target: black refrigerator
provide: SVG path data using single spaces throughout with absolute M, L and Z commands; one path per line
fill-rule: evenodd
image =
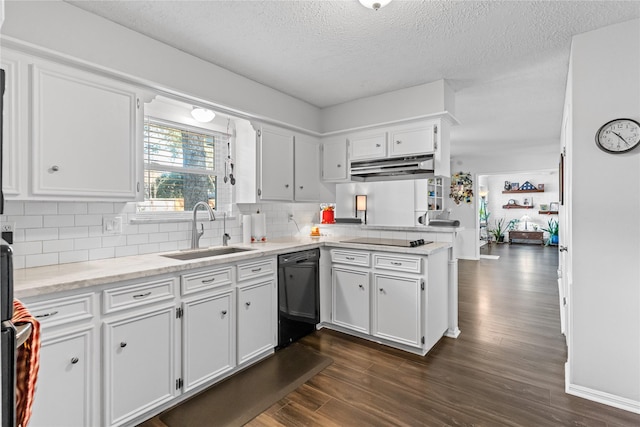
M 0 239 L 0 297 L 1 343 L 0 362 L 1 368 L 0 372 L 1 378 L 1 423 L 2 427 L 15 427 L 15 412 L 16 362 L 16 348 L 17 344 L 16 337 L 16 329 L 11 320 L 13 315 L 13 282 L 12 249 L 5 241 Z

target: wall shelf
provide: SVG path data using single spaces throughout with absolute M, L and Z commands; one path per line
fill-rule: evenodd
M 503 194 L 514 193 L 538 193 L 546 191 L 544 189 L 540 190 L 541 189 L 536 189 L 534 190 L 503 190 L 502 192 Z
M 539 214 L 547 215 L 558 214 L 558 211 L 547 211 L 539 210 L 538 213 Z
M 533 206 L 529 206 L 513 204 L 509 204 L 511 205 L 503 205 L 502 208 L 505 209 L 533 209 Z

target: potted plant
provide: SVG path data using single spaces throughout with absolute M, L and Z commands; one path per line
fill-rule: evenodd
M 508 227 L 504 225 L 506 219 L 502 218 L 498 220 L 493 221 L 496 223 L 493 229 L 489 230 L 492 235 L 494 236 L 495 240 L 495 241 L 500 243 L 504 241 L 504 234 Z
M 549 233 L 549 237 L 546 243 L 546 245 L 553 244 L 558 244 L 559 239 L 558 236 L 559 222 L 552 218 L 548 220 L 548 224 L 547 228 L 541 228 L 542 230 L 547 232 Z

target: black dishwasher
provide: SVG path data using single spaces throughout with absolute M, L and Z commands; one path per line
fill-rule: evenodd
M 320 320 L 319 309 L 319 263 L 320 253 L 319 249 L 313 249 L 278 256 L 278 303 L 279 307 L 278 320 L 278 348 L 282 348 L 314 331 Z

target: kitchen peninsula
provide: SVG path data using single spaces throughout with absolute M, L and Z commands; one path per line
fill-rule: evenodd
M 348 242 L 349 236 L 332 237 L 282 239 L 248 245 L 233 245 L 239 252 L 219 256 L 181 260 L 170 258 L 177 253 L 162 253 L 16 270 L 15 293 L 41 321 L 43 332 L 49 337 L 42 349 L 43 356 L 71 361 L 63 368 L 75 371 L 73 384 L 52 366 L 42 367 L 38 393 L 48 398 L 38 399 L 34 408 L 33 425 L 44 425 L 57 415 L 68 420 L 69 413 L 59 414 L 55 396 L 70 397 L 55 390 L 64 377 L 79 409 L 74 411 L 85 425 L 134 425 L 273 353 L 277 340 L 277 255 L 315 248 L 320 248 L 320 325 L 411 352 L 423 355 L 443 336 L 457 337 L 457 275 L 450 275 L 451 243 L 432 242 L 413 248 Z M 98 422 L 103 412 L 108 419 Z

